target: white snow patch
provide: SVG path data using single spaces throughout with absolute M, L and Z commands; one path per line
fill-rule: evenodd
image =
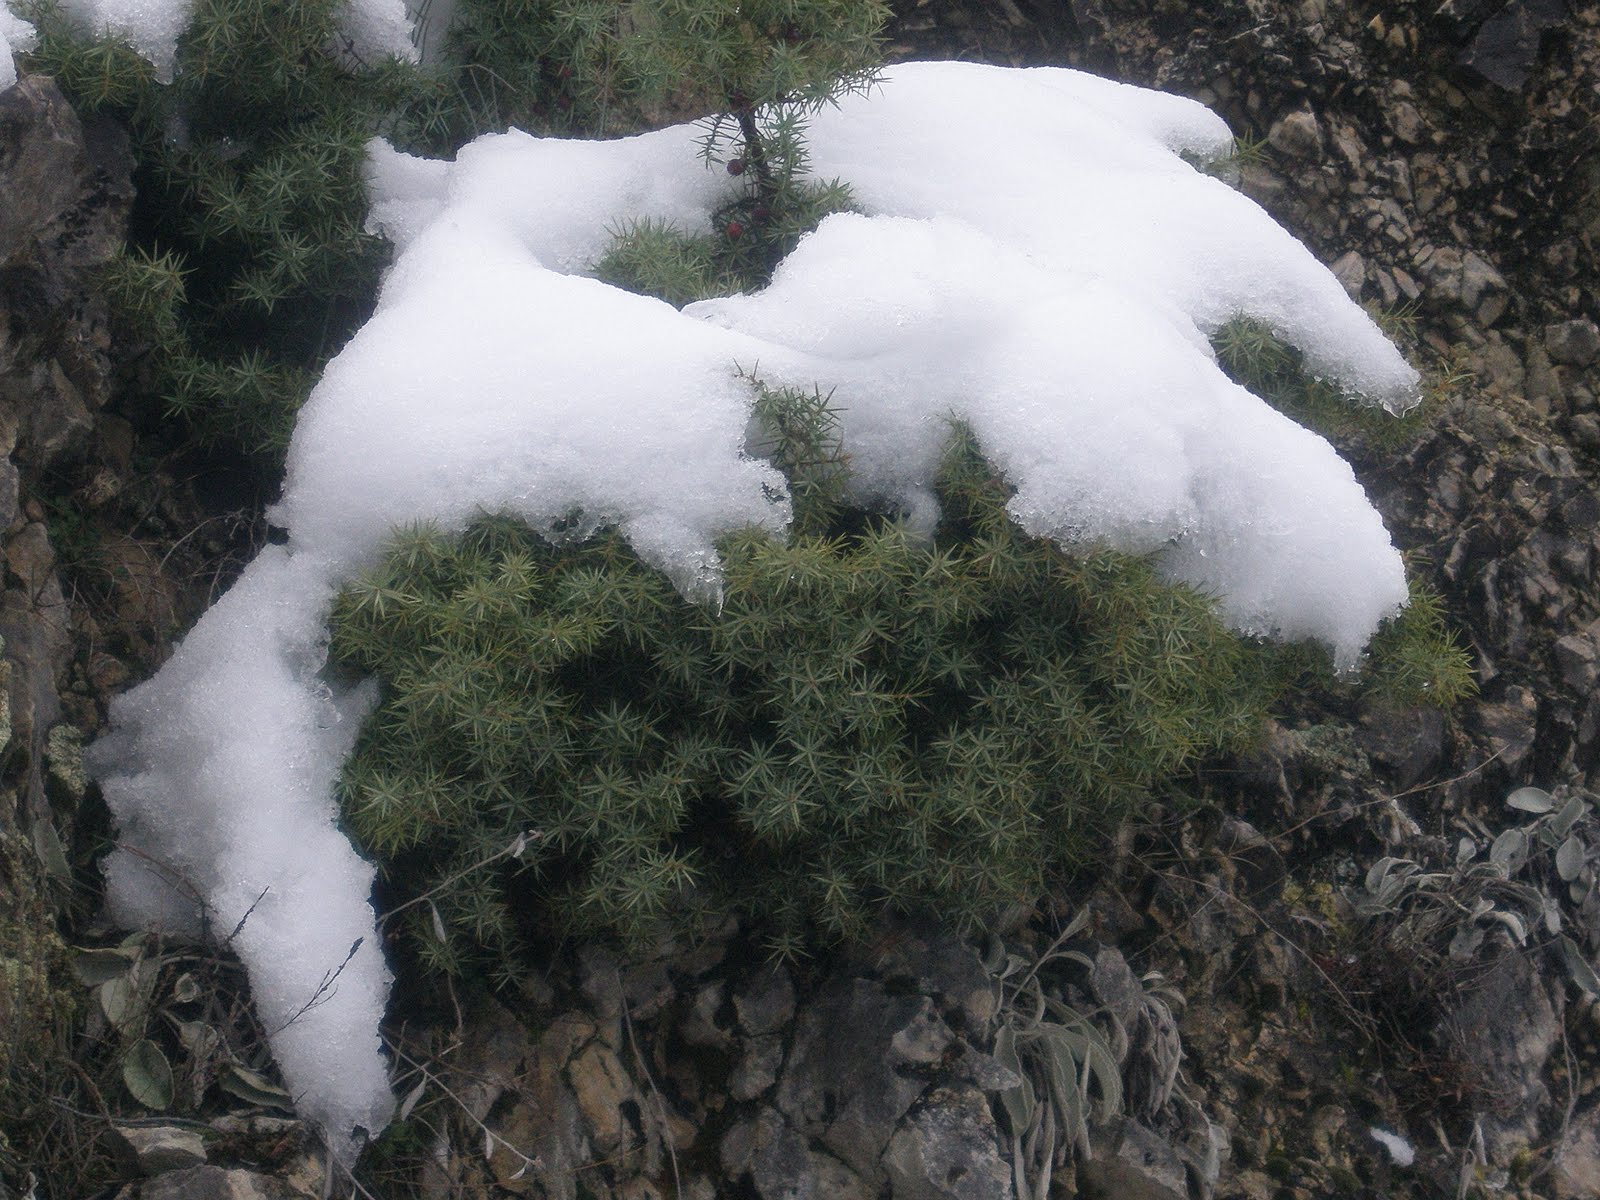
M 1372 1137 L 1385 1147 L 1395 1165 L 1402 1167 L 1411 1167 L 1415 1160 L 1415 1150 L 1407 1140 L 1389 1131 L 1376 1127 L 1371 1127 L 1369 1131 Z
M 18 77 L 14 54 L 32 49 L 36 41 L 35 31 L 32 25 L 13 12 L 4 2 L 0 2 L 0 92 L 14 86 Z
M 1301 428 L 1225 377 L 1192 319 L 1108 273 L 1052 268 L 951 217 L 923 221 L 842 215 L 830 218 L 782 264 L 772 285 L 759 295 L 704 302 L 686 311 L 768 341 L 760 371 L 771 382 L 833 387 L 858 491 L 915 508 L 935 475 L 951 416 L 965 420 L 1017 491 L 1008 508 L 1024 530 L 1066 543 L 1105 542 L 1134 552 L 1156 552 L 1164 574 L 1215 594 L 1227 619 L 1244 632 L 1329 641 L 1343 666 L 1353 665 L 1372 631 L 1406 596 L 1403 570 L 1388 535 L 1349 468 L 1321 438 Z
M 881 90 L 816 116 L 810 142 L 816 169 L 851 182 L 866 214 L 834 216 L 799 246 L 765 292 L 676 309 L 583 278 L 626 222 L 649 217 L 704 231 L 731 182 L 699 164 L 694 126 L 611 142 L 565 142 L 512 133 L 478 139 L 452 163 L 421 162 L 375 144 L 369 169 L 374 221 L 399 247 L 375 314 L 328 369 L 297 424 L 277 519 L 289 543 L 263 553 L 155 678 L 119 699 L 92 761 L 124 834 L 108 870 L 111 906 L 126 918 L 193 928 L 198 894 L 215 933 L 245 921 L 237 941 L 291 1090 L 340 1145 L 355 1125 L 376 1132 L 392 1109 L 376 1035 L 388 983 L 367 901 L 372 874 L 337 833 L 332 788 L 366 700 L 319 683 L 332 590 L 378 556 L 392 526 L 425 518 L 458 529 L 481 510 L 510 510 L 536 525 L 613 523 L 688 595 L 713 599 L 719 587 L 715 538 L 750 523 L 779 532 L 790 516 L 779 475 L 742 452 L 752 397 L 740 366 L 773 381 L 835 390 L 860 491 L 932 524 L 931 480 L 952 416 L 967 420 L 1017 491 L 1010 509 L 1024 528 L 1071 543 L 1100 541 L 1156 555 L 1165 574 L 1209 590 L 1241 630 L 1326 640 L 1345 666 L 1406 595 L 1400 560 L 1350 472 L 1330 447 L 1225 379 L 1204 335 L 1240 312 L 1270 322 L 1331 377 L 1399 409 L 1413 399 L 1417 377 L 1330 275 L 1253 203 L 1183 163 L 1176 151 L 1217 154 L 1229 141 L 1221 121 L 1196 104 L 1061 70 L 905 63 Z M 182 883 L 175 889 L 150 872 L 153 861 Z
M 122 39 L 153 65 L 158 79 L 170 83 L 176 66 L 177 41 L 189 24 L 194 0 L 58 0 L 61 11 L 93 36 L 108 35 Z M 341 19 L 342 41 L 335 49 L 353 61 L 373 65 L 388 55 L 414 61 L 417 52 L 411 41 L 412 25 L 403 0 L 349 0 Z
M 390 57 L 406 61 L 418 61 L 419 53 L 414 41 L 414 20 L 403 0 L 350 0 L 339 23 L 343 40 L 339 48 L 353 65 L 371 67 Z

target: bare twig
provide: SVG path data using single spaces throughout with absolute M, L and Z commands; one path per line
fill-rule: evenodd
M 377 925 L 379 932 L 383 932 L 388 922 L 398 914 L 414 906 L 428 901 L 461 879 L 481 869 L 505 858 L 520 858 L 529 844 L 542 839 L 544 835 L 541 831 L 531 830 L 519 834 L 506 846 L 457 871 L 426 891 L 396 906 L 379 918 Z
M 637 1068 L 649 1086 L 657 1110 L 660 1138 L 669 1158 L 674 1180 L 674 1196 L 684 1195 L 666 1103 L 640 1050 L 635 1033 L 627 1000 L 624 994 L 621 998 L 621 1013 L 623 1025 Z
M 263 888 L 256 898 L 251 903 L 245 912 L 240 918 L 231 932 L 220 944 L 222 948 L 228 948 L 243 930 L 247 922 L 261 901 L 266 895 L 270 889 L 270 885 Z
M 298 1009 L 286 1020 L 267 1035 L 269 1039 L 275 1036 L 313 1008 L 318 1006 L 330 998 L 335 990 L 336 981 L 362 946 L 365 937 L 358 937 L 352 944 L 345 958 L 338 967 L 327 972 L 309 1000 Z

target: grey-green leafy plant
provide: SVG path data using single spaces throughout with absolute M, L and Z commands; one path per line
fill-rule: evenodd
M 1008 950 L 1000 939 L 991 939 L 983 962 L 1000 992 L 995 1019 L 994 1056 L 1018 1081 L 998 1093 L 1011 1138 L 1013 1182 L 1018 1200 L 1046 1200 L 1054 1173 L 1075 1157 L 1090 1157 L 1089 1125 L 1122 1113 L 1124 1088 L 1118 1058 L 1111 1041 L 1090 1018 L 1066 1001 L 1059 987 L 1046 984 L 1047 973 L 1054 964 L 1075 963 L 1088 972 L 1094 962 L 1082 952 L 1062 947 L 1087 926 L 1087 912 L 1081 912 L 1035 961 Z
M 1578 789 L 1558 788 L 1555 794 L 1531 786 L 1511 792 L 1505 805 L 1525 819 L 1491 837 L 1486 830 L 1460 836 L 1452 863 L 1430 870 L 1409 859 L 1386 857 L 1375 862 L 1351 899 L 1359 917 L 1381 933 L 1386 950 L 1460 967 L 1477 959 L 1496 936 L 1522 950 L 1552 944 L 1573 984 L 1591 998 L 1600 998 L 1600 980 L 1592 965 L 1600 946 L 1600 821 L 1592 795 Z

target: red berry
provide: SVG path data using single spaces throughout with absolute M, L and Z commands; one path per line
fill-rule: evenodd
M 738 176 L 743 174 L 746 164 L 742 158 L 736 157 L 729 160 L 726 164 L 726 169 L 729 174 L 733 176 Z
M 758 222 L 765 222 L 771 215 L 771 211 L 770 207 L 764 204 L 758 204 L 752 210 L 752 218 Z
M 731 240 L 738 240 L 742 235 L 744 231 L 742 223 L 736 220 L 728 222 L 725 228 L 726 236 Z

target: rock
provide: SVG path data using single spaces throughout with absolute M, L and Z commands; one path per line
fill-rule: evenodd
M 1565 396 L 1560 369 L 1554 366 L 1545 348 L 1537 343 L 1531 343 L 1527 348 L 1527 372 L 1524 388 L 1525 397 L 1541 415 L 1565 408 Z
M 891 1049 L 897 1034 L 926 1019 L 931 1007 L 926 996 L 889 995 L 874 981 L 859 978 L 839 981 L 828 987 L 798 1016 L 788 1063 L 777 1088 L 776 1105 L 795 1127 L 818 1132 L 824 1146 L 871 1183 L 879 1176 L 879 1157 L 901 1120 L 926 1087 L 923 1081 L 900 1072 L 906 1061 Z
M 637 1140 L 637 1119 L 642 1110 L 642 1101 L 631 1078 L 614 1051 L 599 1040 L 588 1043 L 572 1060 L 567 1072 L 571 1088 L 596 1150 L 601 1156 L 611 1156 Z
M 215 1156 L 222 1157 L 224 1150 L 230 1159 L 258 1166 L 271 1161 L 273 1175 L 296 1191 L 319 1197 L 324 1195 L 329 1183 L 327 1147 L 320 1135 L 304 1121 L 259 1113 L 223 1115 L 208 1122 L 211 1129 L 224 1136 Z
M 1114 1020 L 1113 1046 L 1120 1066 L 1126 1063 L 1130 1049 L 1131 1031 L 1137 1027 L 1144 1005 L 1144 989 L 1121 953 L 1113 947 L 1102 947 L 1095 952 L 1087 984 L 1093 999 Z
M 1474 723 L 1486 739 L 1498 765 L 1511 772 L 1524 761 L 1533 745 L 1537 732 L 1538 700 L 1529 689 L 1518 686 L 1508 687 L 1505 702 L 1480 704 L 1474 714 Z
M 1272 147 L 1290 158 L 1301 159 L 1315 159 L 1323 152 L 1324 134 L 1316 115 L 1307 108 L 1287 114 L 1274 123 L 1269 131 L 1267 140 Z
M 772 1109 L 763 1110 L 757 1118 L 735 1125 L 723 1138 L 718 1152 L 725 1177 L 732 1182 L 748 1177 L 759 1200 L 874 1200 L 876 1189 L 870 1188 L 839 1159 L 815 1150 Z
M 139 1194 L 141 1200 L 308 1200 L 313 1194 L 298 1190 L 283 1180 L 251 1171 L 239 1169 L 230 1170 L 208 1165 L 204 1165 L 164 1173 L 144 1184 Z
M 493 1096 L 493 1109 L 483 1118 L 488 1139 L 487 1168 L 497 1186 L 514 1193 L 532 1192 L 550 1200 L 578 1200 L 580 1174 L 596 1159 L 585 1114 L 578 1103 L 567 1068 L 587 1045 L 598 1044 L 596 1023 L 580 1014 L 567 1012 L 550 1020 L 530 1051 L 517 1050 L 513 1059 L 493 1064 L 493 1075 L 471 1099 L 476 1106 Z M 456 1196 L 465 1192 L 464 1177 L 482 1173 L 476 1161 L 463 1160 L 483 1153 L 484 1141 L 476 1139 L 476 1146 L 427 1164 L 430 1196 Z M 596 1105 L 603 1080 L 586 1079 L 590 1106 Z M 487 1048 L 503 1040 L 493 1034 L 469 1040 Z M 452 1073 L 452 1091 L 473 1081 L 464 1073 Z M 614 1129 L 622 1115 L 615 1111 L 601 1117 L 604 1126 Z M 515 1088 L 503 1089 L 500 1082 L 515 1072 Z M 482 1066 L 487 1055 L 480 1055 L 475 1066 Z
M 486 998 L 473 1012 L 473 1018 L 467 1025 L 468 1032 L 454 1059 L 459 1078 L 452 1088 L 456 1100 L 473 1121 L 483 1121 L 502 1095 L 516 1086 L 526 1060 L 532 1052 L 531 1039 L 526 1028 L 504 1005 Z
M 136 646 L 141 640 L 157 646 L 182 630 L 180 622 L 184 607 L 184 583 L 174 572 L 170 557 L 157 542 L 129 537 L 123 537 L 96 546 L 94 553 L 95 576 L 109 582 L 110 602 L 102 609 L 106 629 Z
M 1020 1085 L 1021 1077 L 993 1056 L 976 1050 L 963 1041 L 957 1043 L 949 1065 L 952 1080 L 970 1083 L 983 1092 L 991 1093 L 1009 1090 Z
M 1443 758 L 1445 742 L 1445 718 L 1436 708 L 1417 708 L 1400 710 L 1379 707 L 1362 712 L 1356 742 L 1372 761 L 1395 771 L 1397 788 L 1408 789 L 1433 773 Z
M 983 1095 L 972 1088 L 937 1089 L 898 1128 L 882 1156 L 894 1200 L 1007 1200 L 1012 1194 L 1012 1171 L 999 1149 L 998 1135 L 991 1110 Z
M 1183 1161 L 1169 1144 L 1150 1129 L 1130 1119 L 1118 1118 L 1101 1128 L 1091 1130 L 1091 1156 L 1077 1164 L 1080 1194 L 1087 1200 L 1188 1200 L 1187 1178 Z
M 151 1175 L 202 1165 L 208 1161 L 205 1143 L 200 1133 L 192 1129 L 175 1126 L 152 1126 L 113 1125 L 114 1131 L 130 1149 L 141 1172 Z
M 45 525 L 41 522 L 31 522 L 5 540 L 3 554 L 7 571 L 29 596 L 41 596 L 54 579 L 56 559 Z
M 1402 99 L 1395 102 L 1389 109 L 1388 116 L 1390 127 L 1399 140 L 1410 145 L 1417 145 L 1424 140 L 1426 125 L 1416 105 L 1409 100 Z
M 1527 80 L 1537 61 L 1541 36 L 1544 30 L 1562 22 L 1567 16 L 1565 0 L 1513 0 L 1482 25 L 1469 45 L 1460 56 L 1460 61 L 1497 86 L 1509 91 L 1519 91 Z
M 1600 1113 L 1592 1110 L 1572 1123 L 1552 1153 L 1549 1173 L 1545 1180 L 1550 1200 L 1589 1200 L 1600 1195 Z
M 1496 1098 L 1495 1113 L 1483 1122 L 1486 1144 L 1493 1161 L 1503 1161 L 1537 1134 L 1541 1111 L 1550 1099 L 1544 1076 L 1546 1066 L 1560 1039 L 1562 1028 L 1560 1008 L 1564 1008 L 1564 985 L 1559 979 L 1547 982 L 1540 973 L 1534 957 L 1507 944 L 1487 968 L 1475 974 L 1464 999 L 1443 1020 L 1443 1036 L 1482 1077 L 1482 1094 Z
M 82 123 L 48 78 L 28 77 L 0 95 L 0 302 L 0 524 L 10 581 L 0 598 L 0 634 L 8 661 L 6 679 L 17 793 L 0 806 L 0 830 L 14 824 L 13 803 L 41 852 L 59 870 L 64 863 L 44 792 L 45 735 L 61 714 L 57 682 L 64 678 L 71 649 L 67 602 L 55 573 L 55 556 L 38 503 L 21 503 L 34 480 L 86 446 L 93 416 L 112 391 L 105 301 L 94 292 L 98 271 L 123 244 L 132 187 L 127 141 L 107 119 Z
M 84 761 L 84 740 L 82 731 L 64 723 L 53 727 L 48 733 L 46 743 L 46 758 L 48 766 L 48 779 L 57 798 L 69 801 L 75 805 L 84 799 L 90 784 Z
M 1589 694 L 1600 679 L 1600 622 L 1595 622 L 1581 632 L 1560 638 L 1555 644 L 1556 661 L 1564 682 L 1582 694 Z
M 748 987 L 734 996 L 734 1006 L 740 1026 L 748 1035 L 761 1036 L 776 1032 L 792 1020 L 795 1010 L 795 990 L 789 974 L 782 966 L 774 965 L 760 972 Z
M 1118 949 L 1104 946 L 1096 952 L 1086 986 L 1099 1007 L 1113 1017 L 1113 1047 L 1123 1071 L 1128 1110 L 1148 1120 L 1165 1106 L 1174 1086 L 1181 1059 L 1181 1043 L 1175 1022 L 1164 1004 L 1152 1001 Z
M 581 992 L 595 1013 L 604 1020 L 620 1017 L 624 1000 L 621 963 L 608 949 L 594 945 L 580 947 L 578 954 L 578 981 Z
M 1507 288 L 1506 281 L 1499 271 L 1480 254 L 1470 251 L 1463 255 L 1460 297 L 1461 305 L 1469 310 L 1478 310 L 1489 293 L 1504 293 Z
M 714 980 L 706 983 L 696 991 L 687 1011 L 679 1023 L 679 1033 L 689 1045 L 731 1051 L 735 1040 L 732 1032 L 718 1023 L 726 994 L 724 981 Z
M 1444 301 L 1457 301 L 1461 293 L 1461 278 L 1463 266 L 1463 253 L 1456 248 L 1447 246 L 1432 249 L 1414 260 L 1419 272 L 1431 291 Z
M 82 126 L 76 114 L 49 77 L 29 76 L 0 95 L 0 139 L 7 151 L 0 159 L 0 191 L 8 200 L 0 214 L 0 265 L 30 250 L 30 244 L 54 223 L 58 216 L 81 197 L 86 163 Z
M 969 1031 L 985 1030 L 997 1007 L 997 988 L 972 945 L 951 931 L 922 923 L 913 923 L 900 930 L 874 964 L 874 969 L 886 979 L 902 979 L 920 993 L 936 998 L 953 1019 L 950 1009 L 955 1009 Z
M 1545 326 L 1544 343 L 1546 351 L 1554 362 L 1581 368 L 1589 366 L 1600 354 L 1600 326 L 1588 319 L 1578 319 Z
M 737 1101 L 749 1101 L 759 1096 L 774 1084 L 783 1059 L 783 1039 L 777 1035 L 767 1035 L 747 1040 L 745 1055 L 728 1078 L 728 1093 Z
M 1330 266 L 1332 271 L 1350 297 L 1358 299 L 1364 285 L 1366 276 L 1366 262 L 1356 250 L 1348 250 Z
M 902 1064 L 930 1065 L 940 1061 L 953 1040 L 953 1033 L 938 1015 L 931 1001 L 926 997 L 908 1022 L 894 1033 L 890 1040 L 890 1057 Z

